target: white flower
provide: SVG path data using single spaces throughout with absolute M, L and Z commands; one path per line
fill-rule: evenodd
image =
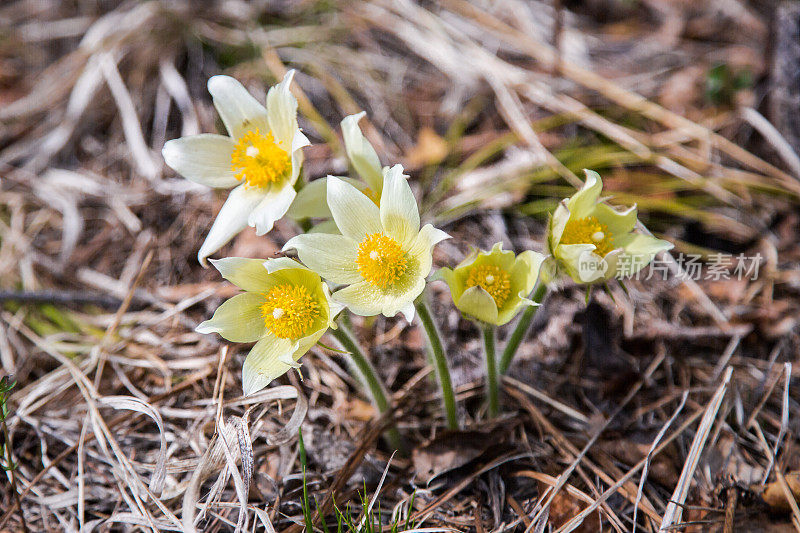
M 381 313 L 391 317 L 401 311 L 409 322 L 414 318 L 414 300 L 421 294 L 432 265 L 432 247 L 450 236 L 428 224 L 420 230 L 420 218 L 417 203 L 399 165 L 395 165 L 384 175 L 380 207 L 355 187 L 333 176 L 327 177 L 327 202 L 340 234 L 311 233 L 297 236 L 286 243 L 284 249 L 296 249 L 303 263 L 329 281 L 346 286 L 333 294 L 332 298 L 358 315 L 369 316 Z
M 636 205 L 622 211 L 617 211 L 600 200 L 602 181 L 598 173 L 586 169 L 586 182 L 578 192 L 558 205 L 549 222 L 547 236 L 547 248 L 553 259 L 556 272 L 566 274 L 578 283 L 604 282 L 622 274 L 632 275 L 651 262 L 659 252 L 671 249 L 673 245 L 666 241 L 633 232 L 637 219 Z
M 256 228 L 257 235 L 263 235 L 272 229 L 274 222 L 284 216 L 295 198 L 294 185 L 298 178 L 303 159 L 301 148 L 310 143 L 299 129 L 297 123 L 297 102 L 289 89 L 294 71 L 289 71 L 280 84 L 269 88 L 265 108 L 236 80 L 227 76 L 215 76 L 209 79 L 208 89 L 230 136 L 203 134 L 168 141 L 162 151 L 165 163 L 189 180 L 215 188 L 234 188 L 219 213 L 198 254 L 198 259 L 205 267 L 207 258 L 223 246 L 248 225 Z
M 266 261 L 234 257 L 211 261 L 223 277 L 245 291 L 222 303 L 211 318 L 196 327 L 198 333 L 217 333 L 231 342 L 256 342 L 244 362 L 242 376 L 244 395 L 253 394 L 290 369 L 299 367 L 298 361 L 321 337 L 329 327 L 336 328 L 334 318 L 343 307 L 330 301 L 330 292 L 318 275 L 290 258 L 271 259 Z

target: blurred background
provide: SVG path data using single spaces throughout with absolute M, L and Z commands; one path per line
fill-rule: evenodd
M 651 280 L 613 288 L 586 304 L 583 291 L 569 288 L 541 312 L 514 376 L 584 413 L 576 418 L 549 403 L 541 407 L 564 438 L 580 448 L 591 435 L 590 418 L 626 406 L 594 460 L 612 473 L 636 463 L 675 408 L 682 389 L 696 390 L 686 409 L 706 407 L 727 363 L 734 367 L 735 392 L 731 392 L 689 499 L 704 509 L 686 512 L 720 529 L 730 486 L 757 494 L 775 467 L 797 469 L 797 421 L 787 417 L 800 395 L 790 388 L 798 355 L 800 308 L 800 1 L 574 0 L 176 1 L 10 0 L 0 5 L 0 364 L 18 384 L 8 395 L 16 492 L 4 489 L 0 531 L 21 529 L 20 504 L 32 531 L 103 527 L 171 529 L 181 515 L 181 497 L 202 453 L 213 447 L 218 404 L 238 427 L 250 427 L 253 444 L 235 453 L 256 458 L 249 499 L 282 529 L 300 516 L 296 428 L 303 422 L 311 478 L 322 499 L 354 453 L 377 442 L 367 439 L 374 413 L 345 370 L 341 355 L 321 349 L 307 356 L 302 384 L 294 374 L 278 380 L 277 394 L 250 414 L 239 397 L 241 361 L 249 349 L 192 332 L 234 289 L 197 263 L 196 254 L 226 195 L 184 180 L 163 164 L 160 152 L 166 139 L 224 130 L 205 87 L 208 77 L 222 73 L 237 77 L 259 100 L 292 67 L 302 128 L 313 144 L 306 151 L 305 180 L 348 172 L 338 123 L 344 116 L 366 110 L 362 128 L 385 164 L 403 163 L 426 218 L 456 237 L 437 248 L 437 265 L 456 263 L 471 246 L 540 250 L 548 212 L 580 185 L 585 167 L 600 172 L 614 204 L 638 204 L 642 221 L 656 235 L 675 243 L 674 255 L 745 254 L 762 258 L 757 279 Z M 505 477 L 487 477 L 422 514 L 413 515 L 441 495 L 413 478 L 422 465 L 404 457 L 394 462 L 385 509 L 399 505 L 416 518 L 474 531 L 521 519 L 546 485 L 541 479 L 504 485 Z M 401 424 L 418 444 L 434 436 L 441 420 L 417 330 L 397 320 L 380 318 L 356 324 L 406 414 Z M 479 404 L 481 363 L 477 334 L 448 304 L 446 290 L 433 293 L 443 329 L 449 331 L 451 363 L 468 421 Z M 639 527 L 657 526 L 692 441 L 690 428 L 647 482 Z M 554 428 L 509 418 L 500 424 L 507 445 L 534 452 L 543 465 L 568 464 L 569 452 L 548 440 Z M 270 257 L 298 230 L 295 222 L 285 218 L 264 238 L 247 229 L 220 252 L 220 256 Z M 206 527 L 227 530 L 236 525 L 237 492 L 221 483 L 218 506 L 205 513 Z M 350 497 L 365 479 L 372 488 L 386 465 L 388 453 L 380 446 L 359 459 Z M 635 502 L 621 498 L 593 518 L 622 531 L 631 526 Z M 158 506 L 130 488 L 148 484 L 155 471 L 166 476 L 166 488 Z M 579 488 L 595 496 L 612 483 L 586 474 Z M 765 457 L 752 420 L 762 420 L 766 440 L 777 455 Z M 143 402 L 137 409 L 101 401 L 122 394 Z M 557 526 L 578 513 L 568 500 L 550 524 Z M 621 401 L 637 378 L 646 384 L 635 402 Z M 495 494 L 499 483 L 516 498 L 517 508 Z M 768 519 L 786 525 L 790 519 L 767 505 Z M 759 506 L 739 522 L 763 520 Z M 122 416 L 112 410 L 133 409 L 146 415 Z M 165 452 L 172 462 L 165 470 L 156 465 Z

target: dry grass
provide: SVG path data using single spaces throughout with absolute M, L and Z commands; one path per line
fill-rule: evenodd
M 680 2 L 608 2 L 607 23 L 595 22 L 589 1 L 568 12 L 540 2 L 285 1 L 247 4 L 238 2 L 58 2 L 19 0 L 0 6 L 0 364 L 18 381 L 8 398 L 8 427 L 16 468 L 6 474 L 17 490 L 22 514 L 8 483 L 0 494 L 0 530 L 299 531 L 303 527 L 301 470 L 297 436 L 301 426 L 308 455 L 306 479 L 316 515 L 327 517 L 380 485 L 380 509 L 416 527 L 478 531 L 733 531 L 789 527 L 800 520 L 790 473 L 800 468 L 797 421 L 789 415 L 798 408 L 800 290 L 797 206 L 800 190 L 797 154 L 757 110 L 769 81 L 763 79 L 769 17 L 739 0 L 725 14 Z M 240 78 L 260 99 L 287 65 L 296 68 L 302 127 L 312 140 L 304 170 L 309 179 L 347 170 L 336 126 L 345 114 L 368 110 L 367 135 L 386 162 L 403 162 L 410 170 L 425 213 L 456 237 L 438 248 L 439 265 L 457 262 L 470 244 L 485 247 L 501 240 L 515 248 L 541 249 L 543 214 L 576 185 L 582 167 L 598 169 L 620 203 L 638 202 L 649 229 L 678 243 L 676 252 L 761 254 L 767 259 L 757 281 L 642 281 L 594 295 L 589 306 L 574 286 L 549 297 L 504 386 L 504 416 L 488 423 L 483 413 L 478 335 L 436 286 L 432 305 L 444 331 L 466 433 L 448 437 L 417 326 L 382 318 L 356 322 L 357 331 L 394 395 L 395 411 L 379 419 L 349 374 L 342 354 L 318 348 L 304 358 L 303 381 L 289 374 L 255 397 L 241 398 L 240 367 L 248 348 L 192 331 L 234 289 L 198 265 L 194 256 L 223 198 L 172 174 L 159 157 L 164 140 L 218 128 L 204 82 L 220 71 Z M 714 61 L 750 71 L 760 83 L 717 106 L 705 100 L 702 86 Z M 264 239 L 245 231 L 224 254 L 267 258 L 296 230 L 284 220 Z M 379 435 L 394 419 L 415 452 L 395 459 Z M 776 482 L 786 508 L 760 497 L 762 488 Z

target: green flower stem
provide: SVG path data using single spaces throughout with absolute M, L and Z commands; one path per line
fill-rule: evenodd
M 501 374 L 505 374 L 510 366 L 519 346 L 524 338 L 536 313 L 538 306 L 528 306 L 521 316 L 516 326 L 508 340 L 502 355 L 499 368 Z M 547 291 L 547 284 L 540 282 L 535 289 L 531 299 L 536 303 L 540 303 L 543 299 Z
M 482 329 L 485 353 L 486 365 L 486 392 L 488 403 L 488 414 L 490 418 L 496 417 L 499 413 L 499 401 L 497 364 L 495 352 L 495 326 L 490 324 L 483 323 L 479 324 Z
M 453 429 L 458 429 L 458 422 L 456 414 L 456 406 L 454 393 L 449 369 L 442 345 L 441 337 L 431 315 L 423 295 L 417 300 L 415 304 L 417 312 L 425 330 L 428 340 L 430 355 L 435 368 L 437 376 L 442 392 L 443 401 L 447 419 L 448 428 Z
M 380 379 L 374 367 L 368 359 L 343 320 L 339 320 L 338 329 L 329 329 L 330 333 L 339 343 L 343 349 L 349 352 L 349 360 L 357 371 L 357 377 L 362 384 L 366 385 L 370 397 L 380 413 L 385 413 L 390 407 L 390 403 L 387 397 L 386 387 Z M 396 427 L 391 427 L 386 434 L 387 441 L 395 449 L 405 453 L 401 437 Z

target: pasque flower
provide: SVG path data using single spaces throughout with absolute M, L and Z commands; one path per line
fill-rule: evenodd
M 380 202 L 384 172 L 388 172 L 389 167 L 382 167 L 376 151 L 360 130 L 358 122 L 367 114 L 363 111 L 346 117 L 341 121 L 341 125 L 345 148 L 350 164 L 361 179 L 340 178 L 357 188 L 377 204 Z M 309 183 L 300 190 L 288 214 L 296 219 L 313 218 L 323 218 L 328 219 L 332 216 L 327 203 L 327 178 L 320 178 Z
M 454 302 L 457 308 L 466 315 L 486 323 L 499 326 L 508 323 L 525 305 L 537 305 L 528 298 L 536 283 L 544 256 L 535 251 L 525 251 L 516 256 L 513 252 L 502 250 L 502 243 L 496 243 L 490 252 L 475 250 L 454 269 L 442 268 L 436 273 L 435 278 L 445 281 L 448 285 Z
M 368 316 L 379 314 L 392 317 L 401 311 L 409 322 L 414 318 L 414 301 L 422 292 L 432 265 L 432 247 L 450 236 L 429 224 L 420 229 L 420 217 L 416 201 L 403 173 L 402 165 L 396 165 L 384 173 L 380 206 L 351 184 L 332 176 L 327 177 L 327 202 L 334 221 L 340 234 L 310 233 L 296 236 L 286 243 L 284 249 L 296 249 L 301 261 L 328 281 L 345 286 L 333 293 L 333 300 L 344 305 L 357 315 Z
M 203 333 L 217 333 L 231 342 L 256 342 L 244 361 L 242 379 L 245 396 L 257 392 L 290 369 L 300 366 L 297 362 L 321 337 L 330 327 L 335 328 L 334 318 L 343 307 L 331 301 L 329 289 L 318 275 L 292 259 L 286 258 L 263 260 L 232 257 L 211 261 L 223 277 L 245 291 L 222 303 L 211 318 L 197 326 L 196 331 Z
M 570 198 L 563 200 L 556 209 L 549 221 L 547 235 L 547 248 L 554 261 L 556 275 L 563 273 L 569 276 L 577 283 L 591 283 L 634 274 L 652 261 L 657 253 L 671 249 L 674 245 L 664 240 L 632 232 L 638 219 L 635 205 L 620 212 L 601 201 L 602 181 L 598 173 L 585 169 L 586 179 L 583 187 Z
M 264 107 L 236 80 L 227 76 L 215 76 L 209 79 L 208 89 L 229 135 L 201 134 L 168 141 L 162 151 L 165 163 L 189 180 L 215 188 L 233 188 L 217 217 L 198 254 L 199 261 L 205 266 L 206 258 L 218 250 L 247 225 L 254 226 L 258 235 L 263 235 L 271 230 L 275 221 L 284 216 L 295 198 L 294 185 L 298 178 L 303 159 L 301 148 L 310 143 L 297 126 L 297 102 L 289 89 L 294 71 L 290 71 L 280 83 L 269 90 Z

